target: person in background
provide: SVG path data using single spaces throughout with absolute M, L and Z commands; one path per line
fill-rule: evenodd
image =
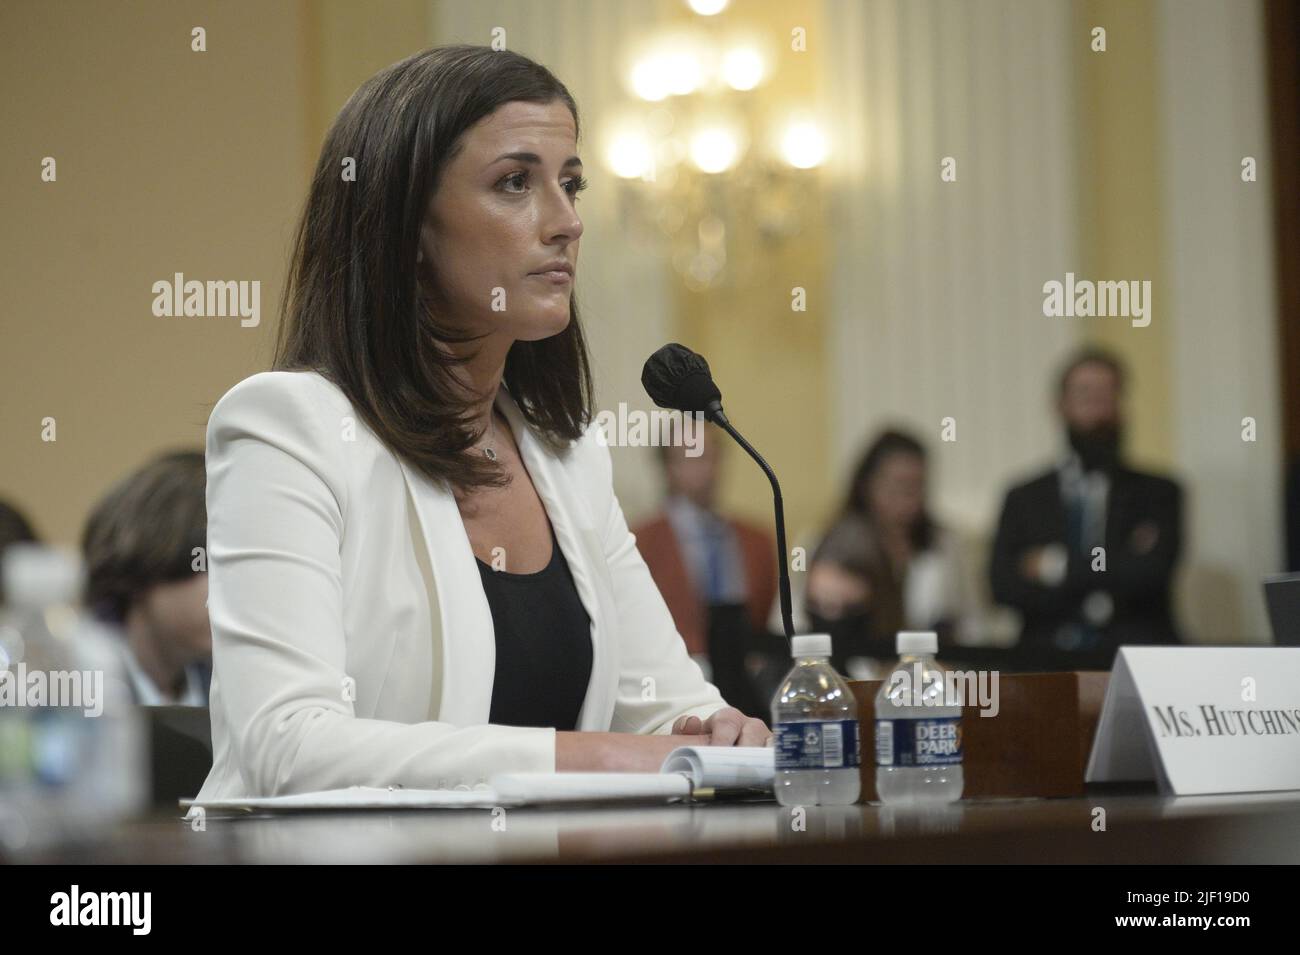
M 944 648 L 962 638 L 971 602 L 965 593 L 957 538 L 937 525 L 926 508 L 927 465 L 925 448 L 915 437 L 897 430 L 885 430 L 868 447 L 855 470 L 846 501 L 810 557 L 801 607 L 810 630 L 832 634 L 836 668 L 856 678 L 870 677 L 875 668 L 863 658 L 891 658 L 895 655 L 896 635 L 899 630 L 935 630 Z
M 1024 616 L 1020 645 L 1110 659 L 1121 643 L 1168 644 L 1179 642 L 1169 603 L 1171 584 L 1181 545 L 1182 492 L 1175 481 L 1130 469 L 1122 461 L 1124 370 L 1116 355 L 1090 346 L 1069 359 L 1058 379 L 1056 401 L 1067 445 L 1055 467 L 1007 492 L 995 538 L 990 568 L 993 599 L 1017 609 Z
M 694 456 L 686 446 L 664 444 L 659 450 L 666 486 L 666 497 L 661 513 L 633 528 L 636 543 L 692 657 L 703 666 L 726 700 L 749 716 L 767 716 L 766 685 L 754 683 L 768 668 L 766 616 L 776 593 L 775 543 L 767 531 L 718 511 L 717 500 L 725 442 L 711 423 L 700 431 L 699 454 Z
M 3 554 L 6 548 L 12 544 L 27 542 L 37 542 L 38 539 L 30 523 L 18 508 L 0 498 L 0 575 L 3 575 Z M 0 606 L 4 605 L 6 598 L 4 592 L 4 581 L 0 576 Z
M 82 548 L 87 574 L 85 604 L 94 617 L 120 632 L 124 643 L 124 658 L 137 704 L 207 706 L 211 671 L 212 642 L 207 610 L 207 579 L 206 568 L 205 458 L 202 452 L 180 451 L 159 456 L 114 486 L 91 511 L 82 535 Z

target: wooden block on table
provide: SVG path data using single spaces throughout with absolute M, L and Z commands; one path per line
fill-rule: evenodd
M 964 706 L 962 714 L 964 798 L 1068 797 L 1084 794 L 1084 774 L 1109 674 L 1089 671 L 1034 674 L 999 674 L 996 716 L 982 716 L 979 706 Z M 874 700 L 882 681 L 849 681 L 859 706 L 862 767 L 862 802 L 876 801 L 874 746 Z

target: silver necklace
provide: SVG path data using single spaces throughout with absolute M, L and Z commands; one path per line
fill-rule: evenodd
M 492 461 L 497 461 L 497 453 L 494 447 L 484 445 L 481 450 L 488 459 Z M 495 442 L 495 411 L 490 412 L 490 433 L 494 444 Z

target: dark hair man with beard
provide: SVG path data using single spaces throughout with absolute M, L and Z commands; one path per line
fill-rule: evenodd
M 1170 607 L 1171 582 L 1181 545 L 1182 491 L 1173 480 L 1128 469 L 1121 459 L 1123 367 L 1112 353 L 1092 347 L 1080 351 L 1065 365 L 1059 380 L 1056 405 L 1065 428 L 1067 451 L 1053 469 L 1007 492 L 995 539 L 990 571 L 994 600 L 1019 610 L 1023 618 L 1020 646 L 1027 650 L 1055 651 L 1067 666 L 1072 655 L 1094 664 L 1111 660 L 1121 644 L 1169 644 L 1179 642 Z

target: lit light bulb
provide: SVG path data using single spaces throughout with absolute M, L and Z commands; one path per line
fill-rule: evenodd
M 824 161 L 827 154 L 827 143 L 822 131 L 815 123 L 808 121 L 799 121 L 791 124 L 786 130 L 781 142 L 781 152 L 786 161 L 796 168 L 807 169 L 817 167 Z
M 729 0 L 688 0 L 688 5 L 692 11 L 701 16 L 712 16 L 718 14 L 728 6 Z
M 630 85 L 636 96 L 648 101 L 659 101 L 665 99 L 671 92 L 671 77 L 668 63 L 665 58 L 658 56 L 648 56 L 634 65 L 630 79 Z
M 732 167 L 738 159 L 739 145 L 735 136 L 729 131 L 723 128 L 708 128 L 698 132 L 692 137 L 690 145 L 690 156 L 695 165 L 702 171 L 708 173 L 721 173 Z
M 605 155 L 609 167 L 617 177 L 628 179 L 644 177 L 653 166 L 653 154 L 650 142 L 646 137 L 634 132 L 627 132 L 618 135 L 613 139 Z
M 667 80 L 668 88 L 673 95 L 690 95 L 702 85 L 703 71 L 699 58 L 691 50 L 678 50 L 664 55 L 661 60 Z
M 757 50 L 750 48 L 737 48 L 727 52 L 723 60 L 721 71 L 723 78 L 727 85 L 736 90 L 751 90 L 758 86 L 764 75 L 764 66 L 763 61 Z

